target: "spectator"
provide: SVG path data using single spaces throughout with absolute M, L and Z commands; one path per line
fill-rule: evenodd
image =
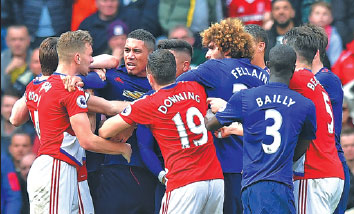
M 256 24 L 260 26 L 269 25 L 269 22 L 271 22 L 271 0 L 256 0 L 252 1 L 246 0 L 229 0 L 228 2 L 227 0 L 228 6 L 228 17 L 236 17 L 242 20 L 245 25 L 250 24 Z
M 267 31 L 269 42 L 269 44 L 266 51 L 266 60 L 268 60 L 269 56 L 269 50 L 277 44 L 281 44 L 283 36 L 292 28 L 296 25 L 295 24 L 293 20 L 295 16 L 295 12 L 292 7 L 291 3 L 287 0 L 274 0 L 272 3 L 272 9 L 271 13 L 274 20 L 274 24 L 273 25 L 269 31 Z
M 19 172 L 20 170 L 20 162 L 21 160 L 24 156 L 32 151 L 32 147 L 31 136 L 27 133 L 20 129 L 17 129 L 13 134 L 11 138 L 11 143 L 9 147 L 9 151 L 12 157 L 16 171 Z
M 354 122 L 350 114 L 350 107 L 349 109 L 347 98 L 344 97 L 343 104 L 343 108 L 342 106 L 343 111 L 342 124 L 343 130 L 349 128 L 354 128 Z
M 97 11 L 95 0 L 74 0 L 72 11 L 71 30 L 73 31 L 77 30 L 80 24 L 83 20 Z
M 223 18 L 222 9 L 222 5 L 220 0 L 194 0 L 196 1 L 188 0 L 180 0 L 176 1 L 164 0 L 160 0 L 158 11 L 159 19 L 162 28 L 165 33 L 170 31 L 177 26 L 182 25 L 190 28 L 193 33 L 198 33 L 209 27 L 210 23 L 214 23 L 219 21 Z
M 181 25 L 175 27 L 170 30 L 168 35 L 168 39 L 181 39 L 187 41 L 193 48 L 193 54 L 191 62 L 191 68 L 194 68 L 207 60 L 205 56 L 206 52 L 202 49 L 197 47 L 195 47 L 195 42 L 196 40 L 192 32 L 188 27 Z
M 341 142 L 344 153 L 346 160 L 346 161 L 351 172 L 350 187 L 349 199 L 348 200 L 347 209 L 353 208 L 354 206 L 354 128 L 350 127 L 352 128 L 349 128 L 343 129 L 341 137 Z
M 332 64 L 332 71 L 339 77 L 341 81 L 343 86 L 354 79 L 354 40 L 352 41 L 346 45 L 346 49 L 342 52 L 337 61 L 333 66 Z
M 331 25 L 331 24 L 333 20 L 330 4 L 322 1 L 314 3 L 311 7 L 310 11 L 309 20 L 310 24 L 311 24 L 324 28 L 328 37 L 328 45 L 326 49 L 326 53 L 330 62 L 331 65 L 334 65 L 340 55 L 342 51 L 342 41 L 340 36 L 335 27 Z
M 22 73 L 24 73 L 27 65 L 30 64 L 31 52 L 29 47 L 30 43 L 30 37 L 26 26 L 22 25 L 12 25 L 7 29 L 6 44 L 10 48 L 1 53 L 1 90 L 5 90 L 7 88 L 11 86 Z
M 120 0 L 96 0 L 96 4 L 98 11 L 85 19 L 80 23 L 79 29 L 85 30 L 89 31 L 89 32 L 93 39 L 93 55 L 98 55 L 103 53 L 108 47 L 107 43 L 108 39 L 107 34 L 107 29 L 110 23 L 111 23 L 116 19 L 121 17 L 120 9 L 119 8 L 120 4 Z
M 332 10 L 332 12 L 334 20 L 333 24 L 337 29 L 342 38 L 343 44 L 344 45 L 348 44 L 350 42 L 354 39 L 354 1 L 352 0 L 331 0 Z
M 29 154 L 24 155 L 21 160 L 20 163 L 20 172 L 17 174 L 19 179 L 21 189 L 22 199 L 22 205 L 21 214 L 29 214 L 30 212 L 29 200 L 27 190 L 27 179 L 28 173 L 36 157 L 36 155 L 32 153 L 27 153 Z
M 158 10 L 159 0 L 125 0 L 121 1 L 121 6 L 122 10 L 120 11 L 124 14 L 120 18 L 125 22 L 131 31 L 138 29 L 143 29 L 152 33 L 155 37 L 160 36 L 161 32 L 161 28 L 159 22 L 158 14 Z
M 125 64 L 121 62 L 123 61 L 124 48 L 128 33 L 129 33 L 129 29 L 125 23 L 120 20 L 115 20 L 115 21 L 111 23 L 108 27 L 108 48 L 106 52 L 107 54 L 111 54 L 119 59 L 120 64 Z
M 12 1 L 19 5 L 15 6 L 20 10 L 18 11 L 14 10 L 14 14 L 17 14 L 17 23 L 22 23 L 26 25 L 32 38 L 31 43 L 31 47 L 34 48 L 39 47 L 40 43 L 46 38 L 50 36 L 58 36 L 62 33 L 70 30 L 71 23 L 72 5 L 73 0 L 27 0 L 23 1 Z
M 41 66 L 39 60 L 39 49 L 37 48 L 33 50 L 30 63 L 25 72 L 18 77 L 13 86 L 17 90 L 18 94 L 23 94 L 25 91 L 27 84 L 35 77 L 36 77 L 41 74 Z
M 21 200 L 20 185 L 12 162 L 9 156 L 8 156 L 4 150 L 2 150 L 1 153 L 1 213 L 4 214 L 9 214 L 20 213 L 21 205 Z

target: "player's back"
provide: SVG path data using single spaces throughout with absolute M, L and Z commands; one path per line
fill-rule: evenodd
M 135 102 L 132 108 L 132 115 L 140 115 L 134 119 L 137 123 L 146 124 L 150 124 L 150 128 L 159 145 L 164 158 L 168 181 L 166 192 L 193 182 L 212 179 L 223 178 L 220 164 L 216 156 L 211 133 L 207 131 L 204 122 L 204 117 L 207 111 L 206 96 L 204 88 L 195 82 L 180 82 L 159 90 L 155 93 Z M 122 114 L 124 120 L 124 114 L 130 115 L 127 112 Z
M 226 59 L 213 60 L 209 60 L 198 67 L 198 68 L 185 73 L 179 76 L 178 81 L 183 80 L 197 81 L 199 83 L 204 86 L 206 92 L 208 97 L 215 97 L 227 100 L 235 93 L 243 89 L 251 88 L 266 84 L 269 78 L 269 74 L 265 71 L 257 66 L 252 65 L 249 59 L 243 58 L 236 59 L 234 58 L 224 58 Z M 242 170 L 242 160 L 239 159 L 242 157 L 242 137 L 236 136 L 232 136 L 220 139 L 214 136 L 214 143 L 216 147 L 217 154 L 222 166 L 224 173 L 240 173 Z
M 311 100 L 315 104 L 316 110 L 317 126 L 316 139 L 312 141 L 306 153 L 299 161 L 305 164 L 300 164 L 295 171 L 300 173 L 296 173 L 295 180 L 302 179 L 310 179 L 332 177 L 344 178 L 342 166 L 337 154 L 337 151 L 335 146 L 334 125 L 333 113 L 331 103 L 328 95 L 317 79 L 315 77 L 310 70 L 302 69 L 295 72 L 290 82 L 290 88 L 298 92 Z
M 68 92 L 65 88 L 60 74 L 55 73 L 48 78 L 48 79 L 41 87 L 36 90 L 40 97 L 38 103 L 38 117 L 40 132 L 40 138 L 41 144 L 37 155 L 49 155 L 57 159 L 62 160 L 74 166 L 81 166 L 84 154 L 84 150 L 80 145 L 70 124 L 70 117 L 78 113 L 83 113 L 87 112 L 87 108 L 85 96 L 83 90 L 78 88 L 73 92 Z
M 41 87 L 44 82 L 46 82 L 46 79 L 40 80 L 36 78 L 37 79 L 34 79 L 27 85 L 25 94 L 26 100 L 26 105 L 29 111 L 30 116 L 35 128 L 37 134 L 40 139 L 40 132 L 38 119 L 38 115 L 37 104 L 39 100 L 39 95 L 37 91 Z
M 243 188 L 251 184 L 261 180 L 271 180 L 286 184 L 291 187 L 293 174 L 292 167 L 294 152 L 300 133 L 303 138 L 310 140 L 314 138 L 316 125 L 315 116 L 315 107 L 311 101 L 298 93 L 289 89 L 288 86 L 282 83 L 268 83 L 270 84 L 240 92 L 242 107 L 242 121 L 244 129 L 244 138 L 243 175 L 242 186 Z M 229 102 L 232 103 L 236 95 L 234 95 Z

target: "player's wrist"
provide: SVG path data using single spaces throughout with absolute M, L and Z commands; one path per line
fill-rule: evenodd
M 166 175 L 166 171 L 162 170 L 162 172 L 161 170 L 158 176 L 159 181 L 163 184 L 166 184 L 167 180 Z

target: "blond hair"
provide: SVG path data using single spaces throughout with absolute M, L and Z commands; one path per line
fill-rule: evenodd
M 240 20 L 236 18 L 228 18 L 223 20 L 218 23 L 212 24 L 208 29 L 204 30 L 201 34 L 202 40 L 202 44 L 207 47 L 210 42 L 214 42 L 217 47 L 224 53 L 230 51 L 230 56 L 233 58 L 247 58 L 251 59 L 253 57 L 254 51 L 253 45 L 254 43 L 252 36 L 244 30 L 244 26 Z
M 88 31 L 78 30 L 76 31 L 69 31 L 62 34 L 61 35 L 58 40 L 57 44 L 57 48 L 58 56 L 59 60 L 69 61 L 73 55 L 74 54 L 78 52 L 83 52 L 85 49 L 85 45 L 87 44 L 92 45 L 92 38 L 89 33 Z

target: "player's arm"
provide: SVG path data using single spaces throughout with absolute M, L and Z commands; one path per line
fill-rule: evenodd
M 297 145 L 296 145 L 294 154 L 293 161 L 297 161 L 302 155 L 304 155 L 312 140 L 316 138 L 317 123 L 316 122 L 316 112 L 315 105 L 311 102 L 310 101 L 308 108 L 307 114 L 299 136 Z
M 99 136 L 106 138 L 114 137 L 115 136 L 122 131 L 132 126 L 133 125 L 131 125 L 124 121 L 120 115 L 115 115 L 117 116 L 114 116 L 105 121 L 102 126 L 99 130 Z
M 80 144 L 85 150 L 87 150 L 99 153 L 110 154 L 122 154 L 125 159 L 130 163 L 130 159 L 132 151 L 130 145 L 125 143 L 115 143 L 111 141 L 102 138 L 92 133 L 89 120 L 86 113 L 79 113 L 70 117 L 70 121 L 71 125 Z
M 206 121 L 206 126 L 207 130 L 211 131 L 215 131 L 222 127 L 222 126 L 219 122 L 215 116 L 213 116 L 210 120 Z
M 109 101 L 103 98 L 97 96 L 91 95 L 90 96 L 87 102 L 88 110 L 90 112 L 100 113 L 103 114 L 111 116 L 119 114 L 122 111 L 130 104 L 130 102 L 122 101 Z
M 28 109 L 26 105 L 25 96 L 24 96 L 17 100 L 12 109 L 10 120 L 11 124 L 17 127 L 22 125 L 29 120 L 29 113 Z
M 119 64 L 119 59 L 111 55 L 105 54 L 100 54 L 102 55 L 95 56 L 93 57 L 93 61 L 90 65 L 89 67 L 92 69 L 95 68 L 114 68 L 118 66 Z
M 163 168 L 162 164 L 154 150 L 154 145 L 155 143 L 154 138 L 149 128 L 144 125 L 138 125 L 137 131 L 136 131 L 138 147 L 140 151 L 141 157 L 144 163 L 149 170 L 150 171 L 157 177 L 161 183 L 166 184 L 164 183 L 166 180 L 165 175 L 166 173 Z

